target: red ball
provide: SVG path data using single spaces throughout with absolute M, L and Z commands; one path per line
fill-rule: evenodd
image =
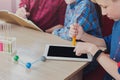
M 120 68 L 120 62 L 117 63 L 118 68 Z

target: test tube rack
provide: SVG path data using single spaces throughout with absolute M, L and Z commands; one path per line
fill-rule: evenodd
M 16 49 L 16 38 L 14 37 L 6 37 L 0 36 L 0 53 L 6 53 L 11 54 L 15 53 Z

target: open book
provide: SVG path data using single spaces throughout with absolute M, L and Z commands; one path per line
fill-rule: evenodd
M 41 31 L 42 32 L 44 31 L 42 30 L 31 21 L 18 16 L 15 14 L 6 10 L 0 10 L 0 20 L 2 20 L 6 22 L 15 24 L 26 27 L 30 28 Z

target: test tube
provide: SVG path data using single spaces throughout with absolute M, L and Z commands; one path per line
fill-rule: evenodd
M 11 31 L 11 24 L 5 23 L 1 24 L 0 25 L 0 37 L 6 38 L 10 37 Z

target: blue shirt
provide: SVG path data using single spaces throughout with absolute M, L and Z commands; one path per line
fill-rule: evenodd
M 71 40 L 71 37 L 69 37 L 69 33 L 70 25 L 74 23 L 77 23 L 83 27 L 84 31 L 88 33 L 89 34 L 99 37 L 100 37 L 102 36 L 101 31 L 99 24 L 99 21 L 96 10 L 94 5 L 91 1 L 87 0 L 77 0 L 77 2 L 69 5 L 67 7 L 65 18 L 64 27 L 59 29 L 54 30 L 53 33 L 53 34 L 58 36 L 62 38 L 67 40 Z
M 110 52 L 110 58 L 111 58 L 117 62 L 119 62 L 120 60 L 120 20 L 115 22 L 113 27 L 112 34 L 109 36 L 104 38 L 107 45 L 107 47 Z
M 104 37 L 105 43 L 106 41 L 107 48 L 110 53 L 110 58 L 117 62 L 120 62 L 120 20 L 115 22 L 112 30 L 112 34 L 110 36 Z M 116 80 L 114 79 L 113 78 L 113 77 L 107 73 L 104 77 L 104 80 Z

